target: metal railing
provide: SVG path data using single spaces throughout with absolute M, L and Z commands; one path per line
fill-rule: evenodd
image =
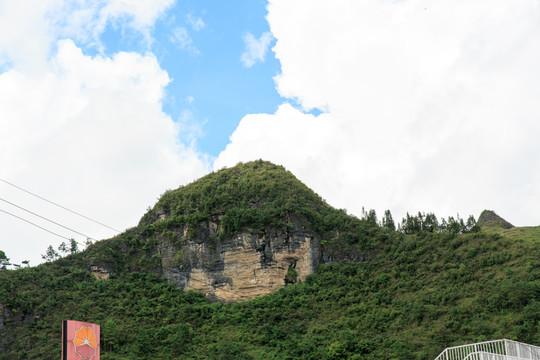
M 446 349 L 434 360 L 540 360 L 540 347 L 505 339 L 497 340 L 481 342 L 477 343 L 452 347 Z

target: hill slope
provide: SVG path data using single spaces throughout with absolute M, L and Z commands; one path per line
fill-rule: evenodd
M 113 272 L 150 271 L 162 276 L 183 289 L 193 289 L 203 292 L 211 299 L 239 301 L 270 293 L 288 284 L 304 280 L 320 264 L 333 260 L 346 261 L 364 259 L 372 252 L 370 228 L 366 222 L 347 215 L 344 211 L 334 209 L 282 167 L 261 161 L 255 161 L 213 173 L 177 190 L 165 192 L 154 207 L 144 215 L 137 227 L 114 239 L 96 244 L 86 252 L 87 267 L 96 269 L 100 277 Z M 126 258 L 118 254 L 130 254 Z
M 167 192 L 143 218 L 138 226 L 115 238 L 97 243 L 84 252 L 32 268 L 0 272 L 0 359 L 51 359 L 60 357 L 60 321 L 69 318 L 99 323 L 102 327 L 102 359 L 432 359 L 446 346 L 494 338 L 505 337 L 540 345 L 540 242 L 536 228 L 484 229 L 466 234 L 420 230 L 407 235 L 379 226 L 372 211 L 359 220 L 331 207 L 282 168 L 263 162 L 255 162 L 220 171 L 178 190 Z M 201 292 L 184 291 L 167 280 L 160 244 L 178 242 L 178 249 L 192 241 L 217 247 L 242 233 L 261 235 L 275 231 L 309 232 L 321 243 L 317 272 L 293 283 L 295 267 L 291 269 L 291 283 L 276 292 L 241 303 L 212 302 Z M 97 281 L 91 267 L 100 267 L 110 278 Z M 219 219 L 218 231 L 211 235 L 209 223 Z

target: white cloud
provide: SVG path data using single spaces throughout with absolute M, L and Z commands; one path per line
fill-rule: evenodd
M 47 32 L 50 13 L 61 1 L 42 2 L 25 12 L 12 2 L 0 2 L 0 25 L 14 35 L 12 40 L 0 39 L 0 52 L 10 63 L 0 75 L 0 178 L 4 179 L 116 228 L 123 229 L 136 225 L 146 208 L 153 205 L 161 192 L 168 188 L 175 188 L 207 172 L 209 161 L 192 147 L 193 128 L 185 142 L 184 130 L 162 110 L 164 90 L 170 80 L 152 53 L 144 54 L 119 52 L 112 56 L 88 56 L 72 39 L 58 40 L 55 32 Z M 7 215 L 0 214 L 2 233 L 0 247 L 16 264 L 28 258 L 35 266 L 49 244 L 58 245 L 62 240 Z M 55 208 L 0 182 L 1 197 L 97 239 L 109 237 L 112 232 Z M 10 211 L 66 236 L 82 241 L 81 237 L 0 202 L 0 209 Z M 143 15 L 134 9 L 125 16 L 132 16 L 132 26 L 149 28 L 159 12 Z M 119 6 L 128 1 L 109 9 L 110 16 L 123 16 Z
M 129 0 L 112 0 L 107 2 L 105 7 L 101 11 L 102 17 L 115 18 L 119 18 L 128 17 L 130 25 L 139 30 L 142 31 L 153 26 L 156 20 L 170 7 L 174 4 L 175 0 L 155 0 L 151 1 Z
M 202 18 L 194 16 L 190 14 L 188 14 L 187 19 L 188 22 L 192 27 L 194 31 L 199 31 L 204 28 L 206 24 L 204 22 L 202 19 Z
M 264 61 L 267 51 L 268 47 L 273 39 L 272 34 L 268 32 L 263 33 L 258 40 L 249 32 L 243 36 L 243 40 L 245 44 L 246 50 L 241 56 L 241 61 L 245 67 L 252 67 L 255 63 Z
M 186 28 L 182 27 L 178 27 L 174 29 L 174 30 L 170 38 L 171 42 L 172 42 L 178 45 L 180 49 L 187 51 L 193 55 L 198 55 L 201 53 L 198 49 L 193 43 L 193 41 L 188 32 Z
M 284 165 L 334 205 L 359 214 L 362 206 L 375 209 L 380 213 L 389 207 L 397 218 L 407 211 L 433 211 L 440 216 L 478 214 L 485 208 L 491 208 L 518 225 L 537 225 L 540 217 L 540 168 L 539 157 L 540 109 L 536 104 L 540 91 L 538 64 L 540 60 L 540 8 L 532 1 L 477 1 L 409 0 L 397 2 L 375 0 L 363 1 L 340 0 L 332 2 L 270 0 L 267 19 L 276 42 L 274 51 L 283 71 L 275 80 L 280 95 L 298 102 L 304 110 L 319 108 L 326 112 L 316 118 L 285 104 L 274 114 L 251 114 L 242 119 L 229 144 L 215 162 L 215 168 L 261 157 Z
M 205 122 L 201 121 L 195 117 L 192 111 L 186 109 L 182 111 L 177 122 L 180 131 L 182 135 L 183 142 L 190 145 L 191 148 L 196 148 L 197 141 L 204 136 L 204 132 L 203 127 L 205 124 Z
M 49 12 L 50 21 L 55 24 L 61 35 L 69 36 L 80 41 L 90 42 L 94 42 L 97 46 L 101 46 L 100 37 L 108 23 L 136 31 L 143 35 L 148 44 L 152 42 L 151 33 L 154 24 L 159 17 L 163 15 L 165 11 L 173 5 L 174 0 L 161 0 L 151 1 L 129 0 L 84 0 L 75 2 L 68 0 L 57 1 L 58 6 Z
M 20 68 L 31 69 L 37 68 L 43 64 L 47 58 L 50 43 L 52 42 L 51 35 L 48 30 L 49 26 L 43 15 L 54 2 L 45 0 L 37 2 L 30 7 L 26 2 L 5 0 L 0 2 L 0 34 L 10 34 L 10 36 L 0 36 L 0 65 L 6 65 L 10 68 L 16 65 Z
M 11 67 L 15 66 L 26 71 L 43 71 L 43 66 L 53 51 L 57 39 L 70 38 L 86 45 L 94 46 L 103 51 L 100 37 L 108 23 L 138 32 L 144 37 L 147 43 L 152 43 L 151 32 L 156 20 L 173 4 L 175 0 L 160 0 L 150 1 L 128 0 L 45 0 L 35 1 L 29 6 L 28 2 L 20 1 L 0 0 L 0 32 L 11 36 L 1 36 L 0 41 L 0 66 L 7 64 Z

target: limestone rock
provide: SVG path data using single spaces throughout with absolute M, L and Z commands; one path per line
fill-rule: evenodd
M 109 278 L 110 276 L 111 271 L 107 267 L 101 266 L 91 266 L 90 269 L 94 276 L 97 280 L 104 280 Z
M 299 227 L 294 232 L 287 228 L 266 233 L 241 232 L 229 238 L 220 240 L 212 236 L 206 237 L 202 235 L 196 238 L 187 240 L 183 245 L 179 246 L 168 240 L 162 240 L 159 249 L 162 261 L 162 276 L 184 289 L 191 289 L 205 293 L 208 298 L 223 301 L 243 301 L 272 292 L 286 285 L 288 281 L 286 279 L 289 268 L 293 268 L 296 273 L 296 280 L 301 281 L 314 272 L 321 258 L 320 239 Z M 209 221 L 207 234 L 216 234 L 219 225 Z M 180 230 L 180 234 L 185 234 L 186 230 Z
M 484 210 L 481 214 L 477 222 L 478 226 L 483 227 L 500 227 L 504 229 L 509 229 L 515 227 L 504 219 L 491 210 Z

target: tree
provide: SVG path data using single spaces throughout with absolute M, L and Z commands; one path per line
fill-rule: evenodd
M 75 254 L 79 252 L 78 245 L 77 241 L 75 239 L 71 238 L 68 246 L 67 242 L 63 242 L 59 245 L 58 250 L 60 253 L 65 255 L 67 254 L 71 255 Z
M 113 351 L 115 347 L 119 344 L 119 336 L 118 327 L 115 321 L 110 319 L 104 323 L 103 328 L 103 339 L 106 347 L 109 351 Z
M 59 253 L 63 254 L 67 254 L 69 251 L 66 243 L 64 242 L 63 242 L 59 245 L 58 249 Z
M 392 231 L 395 231 L 396 227 L 390 211 L 391 210 L 386 210 L 382 219 L 382 227 Z
M 437 218 L 433 213 L 429 213 L 425 215 L 425 218 L 422 225 L 422 229 L 427 232 L 438 232 L 439 228 L 439 226 Z
M 10 264 L 9 259 L 6 255 L 4 251 L 0 250 L 0 271 L 5 270 L 7 270 L 7 267 L 12 264 Z
M 418 233 L 421 229 L 421 221 L 423 220 L 416 216 L 411 216 L 408 212 L 405 219 L 403 217 L 402 222 L 399 227 L 400 231 L 406 234 L 414 234 Z
M 466 232 L 476 232 L 480 230 L 479 226 L 478 226 L 474 217 L 475 216 L 470 215 L 467 221 L 466 226 Z
M 450 216 L 448 218 L 446 229 L 447 231 L 451 233 L 458 234 L 462 233 L 465 226 L 463 222 L 463 219 L 460 218 L 458 213 L 456 220 L 454 217 Z
M 78 243 L 74 240 L 76 239 L 71 238 L 70 241 L 70 250 L 69 248 L 70 254 L 75 254 L 79 252 Z
M 367 225 L 373 227 L 377 227 L 378 225 L 377 216 L 375 210 L 371 209 L 365 216 L 365 218 Z
M 46 253 L 41 255 L 42 259 L 43 259 L 47 262 L 51 262 L 59 258 L 60 258 L 60 254 L 51 246 L 53 245 L 49 245 L 49 246 L 47 249 Z

